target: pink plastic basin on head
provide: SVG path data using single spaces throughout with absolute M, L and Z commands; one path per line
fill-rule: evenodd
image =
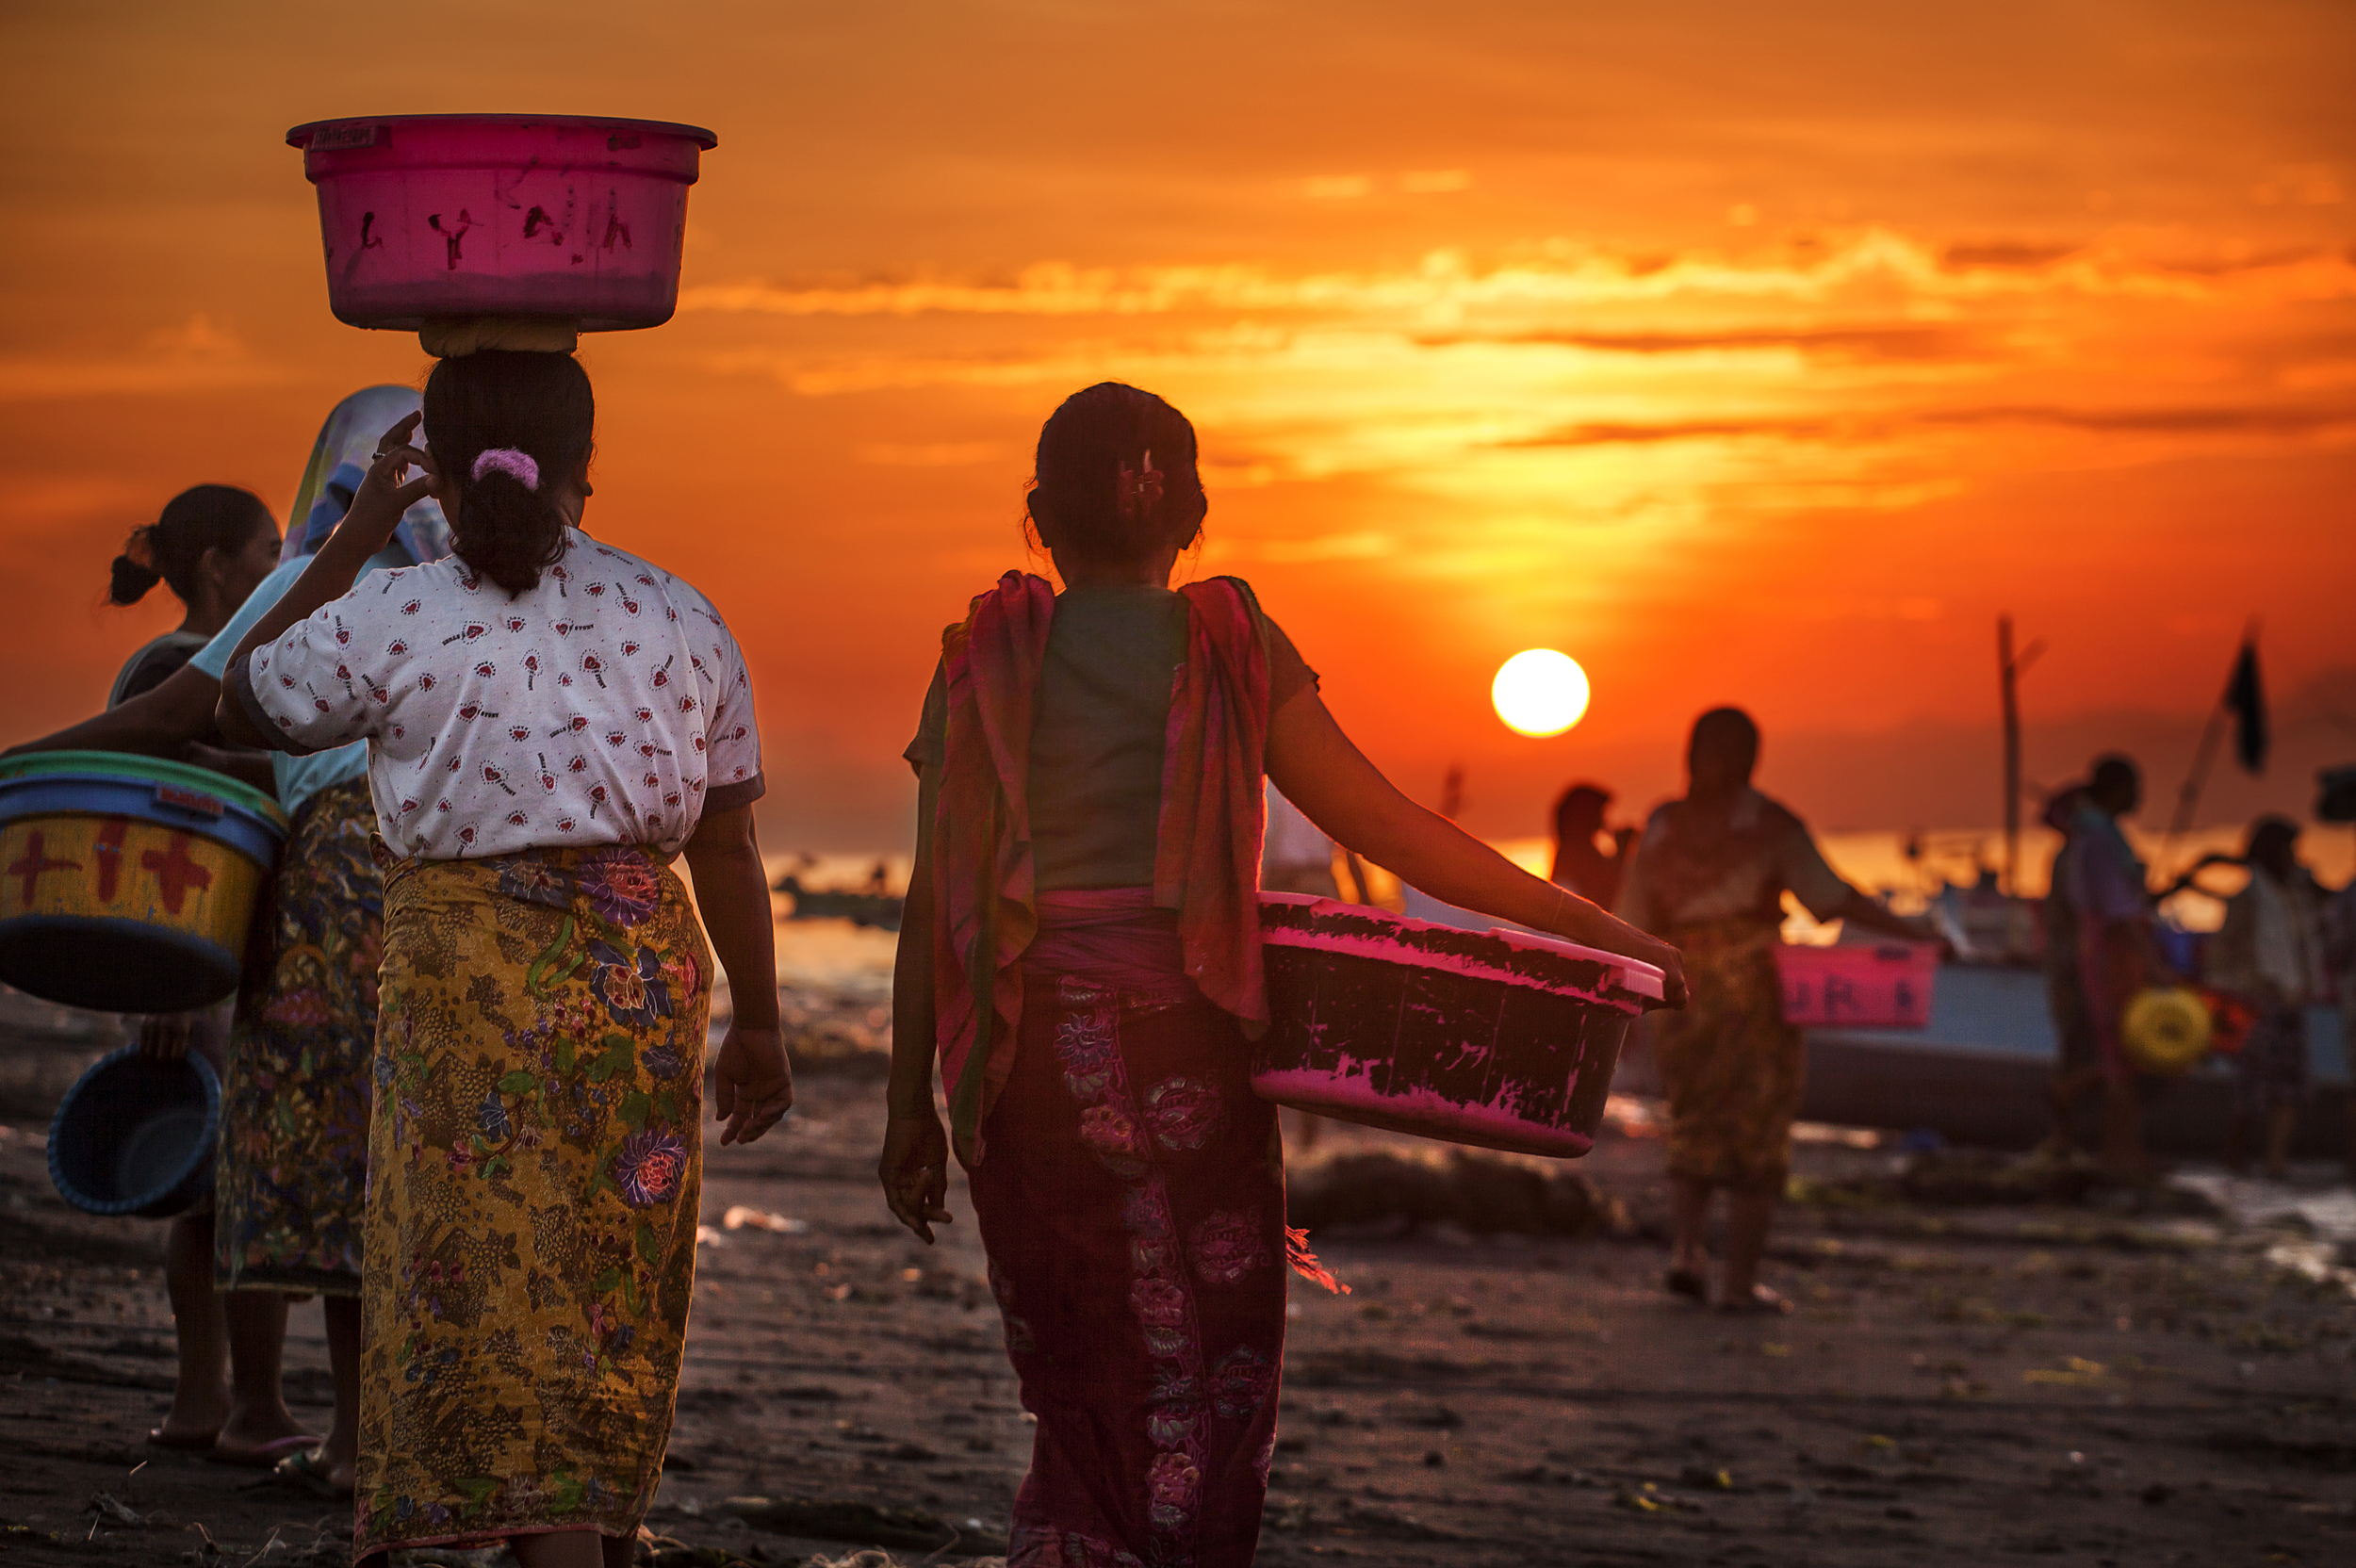
M 677 305 L 688 188 L 697 179 L 699 153 L 717 145 L 711 131 L 669 122 L 508 115 L 436 115 L 324 121 L 288 131 L 318 192 L 331 306 L 339 320 L 359 327 L 416 330 L 434 318 L 519 317 L 572 320 L 587 331 L 649 328 L 668 320 Z
M 1556 939 L 1500 930 L 1474 933 L 1328 900 L 1264 891 L 1260 903 L 1271 1027 L 1252 1048 L 1252 1086 L 1261 1097 L 1339 1119 L 1459 1143 L 1567 1158 L 1588 1152 L 1628 1026 L 1644 1006 L 1661 1000 L 1665 977 L 1653 966 Z
M 1939 951 L 1934 944 L 1901 942 L 1827 946 L 1782 945 L 1775 949 L 1784 1020 L 1791 1024 L 1814 1027 L 1920 1028 L 1929 1024 Z

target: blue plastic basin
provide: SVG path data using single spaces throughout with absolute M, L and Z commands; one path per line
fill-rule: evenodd
M 86 1213 L 110 1217 L 171 1217 L 195 1207 L 212 1189 L 221 1111 L 221 1085 L 210 1064 L 193 1054 L 172 1063 L 150 1060 L 136 1047 L 124 1047 L 101 1059 L 67 1092 L 52 1119 L 47 1150 L 51 1180 L 62 1197 Z

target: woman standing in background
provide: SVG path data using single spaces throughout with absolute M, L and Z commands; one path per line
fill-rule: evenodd
M 367 1146 L 383 939 L 383 879 L 369 850 L 375 821 L 361 743 L 300 756 L 269 755 L 268 777 L 293 825 L 259 915 L 227 1055 L 210 1253 L 212 1282 L 238 1311 L 274 1314 L 267 1383 L 273 1402 L 279 1386 L 276 1353 L 290 1296 L 319 1296 L 335 1395 L 329 1437 L 287 1436 L 254 1452 L 287 1481 L 322 1496 L 350 1496 L 356 1458 Z M 383 427 L 418 410 L 416 391 L 387 384 L 356 391 L 330 412 L 305 466 L 281 561 L 182 668 L 106 713 L 25 749 L 78 747 L 175 756 L 215 729 L 221 678 L 240 640 L 300 577 L 352 500 Z M 437 505 L 426 498 L 410 506 L 363 572 L 419 564 L 448 553 L 449 529 Z
M 1801 1030 L 1785 1021 L 1775 961 L 1786 891 L 1819 921 L 1840 920 L 1919 941 L 1939 940 L 1925 922 L 1896 916 L 1831 870 L 1800 818 L 1750 785 L 1760 744 L 1756 724 L 1740 709 L 1720 708 L 1698 717 L 1688 741 L 1688 795 L 1656 808 L 1636 846 L 1618 906 L 1624 919 L 1678 945 L 1691 967 L 1693 1004 L 1654 1021 L 1653 1048 L 1670 1110 L 1668 1159 L 1676 1233 L 1665 1285 L 1674 1294 L 1707 1301 L 1705 1234 L 1714 1191 L 1728 1191 L 1730 1211 L 1719 1306 L 1730 1312 L 1781 1313 L 1792 1303 L 1756 1279 L 1774 1215 L 1789 1176 L 1789 1132 L 1800 1107 L 1807 1056 Z
M 179 1358 L 172 1410 L 146 1439 L 155 1447 L 197 1452 L 224 1462 L 266 1464 L 317 1438 L 302 1432 L 284 1401 L 280 1376 L 286 1316 L 284 1300 L 215 1289 L 216 1199 L 209 1195 L 198 1210 L 172 1217 L 167 1229 L 166 1273 Z M 237 487 L 206 483 L 184 491 L 166 505 L 155 522 L 137 529 L 111 565 L 107 603 L 128 607 L 162 582 L 185 607 L 180 626 L 147 642 L 124 662 L 108 694 L 109 710 L 139 697 L 172 677 L 213 638 L 270 570 L 281 547 L 277 522 L 258 497 Z M 141 1017 L 138 1032 L 142 1052 L 157 1060 L 177 1060 L 192 1050 L 226 1080 L 233 1000 L 205 1009 Z M 261 753 L 221 751 L 209 715 L 172 756 L 198 748 L 194 760 L 269 789 L 268 760 Z

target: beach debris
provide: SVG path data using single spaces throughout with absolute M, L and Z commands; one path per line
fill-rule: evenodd
M 693 1545 L 670 1537 L 653 1535 L 642 1527 L 633 1558 L 633 1568 L 744 1568 L 772 1560 L 755 1547 L 753 1557 L 724 1547 Z M 778 1562 L 794 1560 L 779 1558 Z
M 118 1527 L 143 1527 L 147 1523 L 146 1516 L 133 1510 L 107 1493 L 100 1492 L 91 1495 L 85 1505 L 83 1512 L 92 1517 L 96 1524 Z
M 810 1229 L 808 1221 L 742 1204 L 728 1207 L 723 1216 L 723 1226 L 729 1231 L 737 1231 L 747 1227 L 780 1234 L 803 1234 Z
M 886 1546 L 1004 1553 L 1007 1547 L 1004 1534 L 993 1533 L 977 1520 L 952 1522 L 921 1509 L 845 1499 L 817 1499 L 748 1495 L 728 1498 L 705 1508 L 706 1514 L 740 1518 L 758 1527 L 784 1533 Z
M 2024 1371 L 2023 1380 L 2029 1383 L 2060 1386 L 2085 1387 L 2101 1385 L 2109 1378 L 2108 1368 L 2104 1364 L 2071 1355 L 2062 1368 L 2035 1368 Z
M 1287 1217 L 1310 1233 L 1334 1225 L 1453 1226 L 1473 1234 L 1632 1235 L 1636 1229 L 1624 1202 L 1605 1193 L 1594 1180 L 1555 1161 L 1486 1151 L 1415 1149 L 1335 1152 L 1287 1168 Z

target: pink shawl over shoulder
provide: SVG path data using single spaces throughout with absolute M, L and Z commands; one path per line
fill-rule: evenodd
M 947 704 L 946 759 L 933 826 L 936 1032 L 957 1152 L 970 1166 L 983 1158 L 982 1126 L 1011 1069 L 1022 1006 L 1021 957 L 1038 931 L 1027 772 L 1033 705 L 1055 601 L 1050 584 L 1037 576 L 1009 572 L 942 636 Z M 1257 912 L 1268 685 L 1266 650 L 1249 589 L 1225 578 L 1184 587 L 1189 609 L 1186 660 L 1173 680 L 1153 883 L 1155 905 L 1176 910 L 1186 972 L 1206 998 L 1236 1018 L 1246 1036 L 1256 1038 L 1268 1022 Z

